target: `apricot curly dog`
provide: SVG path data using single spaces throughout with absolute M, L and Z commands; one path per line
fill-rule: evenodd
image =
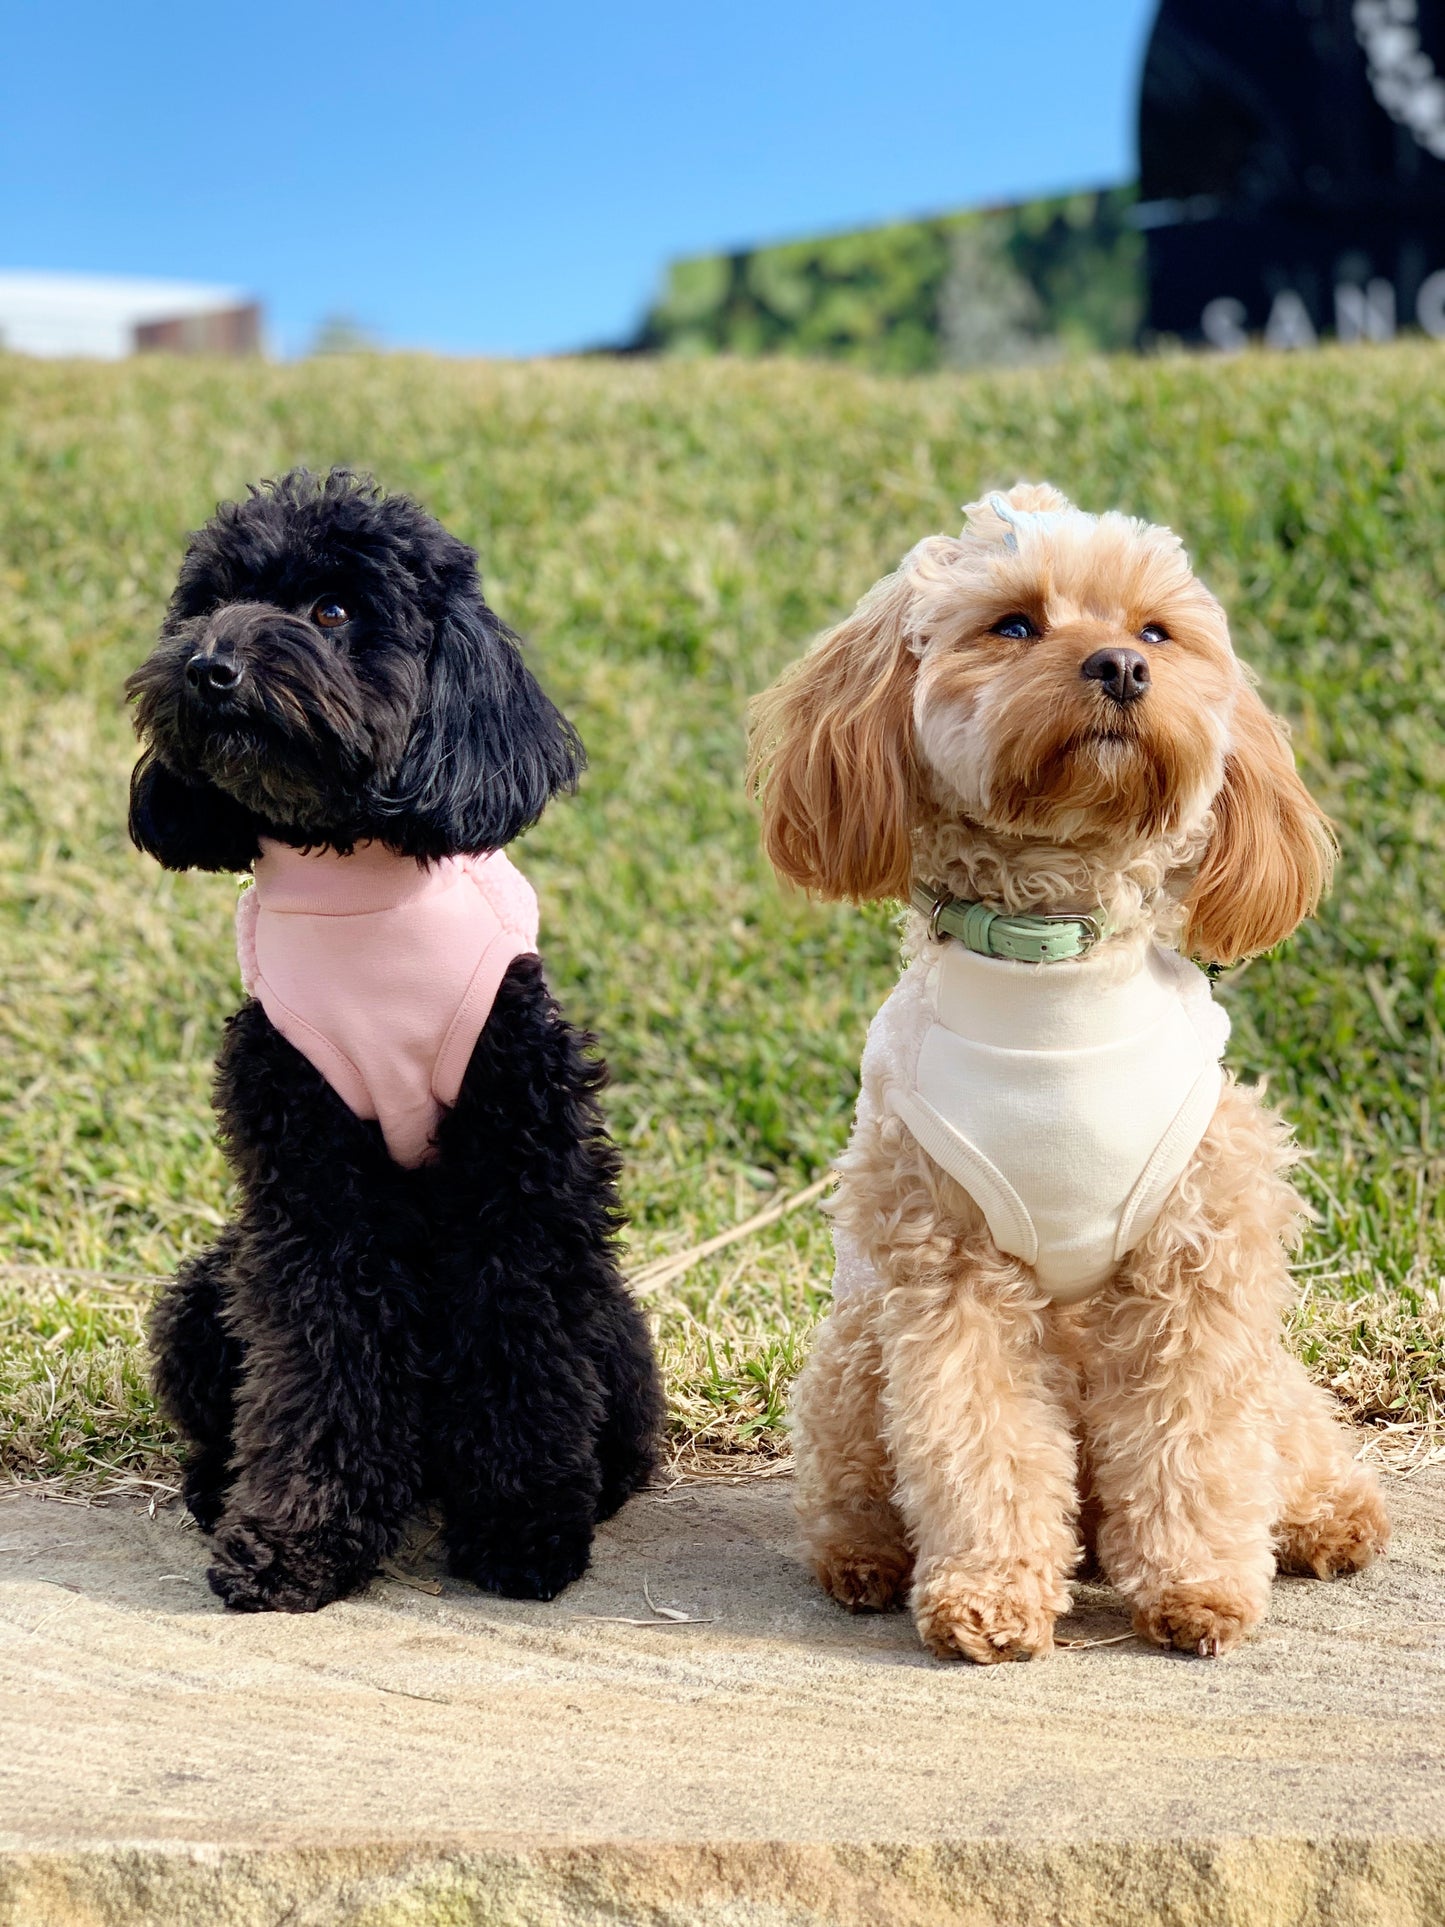
M 1219 1066 L 1229 1023 L 1191 957 L 1227 965 L 1278 944 L 1312 911 L 1332 869 L 1333 839 L 1231 645 L 1223 610 L 1196 578 L 1175 535 L 1118 514 L 1084 515 L 1050 487 L 1023 485 L 971 507 L 960 538 L 928 537 L 755 705 L 752 768 L 769 856 L 782 876 L 828 898 L 909 900 L 903 977 L 869 1030 L 858 1111 L 835 1199 L 836 1297 L 795 1395 L 798 1500 L 812 1567 L 831 1596 L 856 1611 L 907 1604 L 930 1651 L 987 1662 L 1045 1654 L 1085 1549 L 1130 1602 L 1135 1628 L 1154 1642 L 1204 1656 L 1222 1655 L 1262 1621 L 1275 1568 L 1327 1577 L 1363 1568 L 1388 1542 L 1380 1492 L 1319 1392 L 1279 1342 L 1303 1206 L 1287 1175 L 1297 1155 L 1284 1121 Z

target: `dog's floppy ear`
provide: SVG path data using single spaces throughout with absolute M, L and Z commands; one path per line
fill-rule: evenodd
M 1288 937 L 1315 908 L 1331 877 L 1336 847 L 1329 820 L 1310 795 L 1296 769 L 1288 738 L 1248 683 L 1242 683 L 1234 711 L 1223 785 L 1213 804 L 1215 831 L 1186 903 L 1186 950 L 1204 960 L 1228 965 L 1264 951 Z
M 245 871 L 259 854 L 256 821 L 244 807 L 207 781 L 192 782 L 175 774 L 150 750 L 145 751 L 135 766 L 130 782 L 129 831 L 134 844 L 170 870 Z
M 549 700 L 525 664 L 520 641 L 477 596 L 450 609 L 438 625 L 432 647 L 423 706 L 383 808 L 396 819 L 396 842 L 411 854 L 430 857 L 501 849 L 534 822 L 557 791 L 575 788 L 586 758 L 576 730 Z
M 913 735 L 912 700 L 916 658 L 909 642 L 907 618 L 915 587 L 908 563 L 875 585 L 848 619 L 823 636 L 751 705 L 748 786 L 763 804 L 762 838 L 768 857 L 781 876 L 824 897 L 860 901 L 907 896 L 911 880 L 910 835 L 918 787 Z

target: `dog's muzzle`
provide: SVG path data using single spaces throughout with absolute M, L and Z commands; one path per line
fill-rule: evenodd
M 264 690 L 279 677 L 294 687 L 322 686 L 313 664 L 318 642 L 307 624 L 271 604 L 241 603 L 220 607 L 196 637 L 182 671 L 186 698 L 200 712 L 264 707 Z

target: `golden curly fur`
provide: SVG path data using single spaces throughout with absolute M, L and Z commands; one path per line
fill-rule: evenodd
M 811 1565 L 831 1596 L 855 1611 L 907 1604 L 932 1652 L 986 1662 L 1046 1654 L 1079 1560 L 1093 1557 L 1130 1602 L 1137 1630 L 1158 1643 L 1209 1657 L 1227 1651 L 1262 1620 L 1275 1568 L 1327 1577 L 1363 1567 L 1389 1540 L 1382 1499 L 1328 1405 L 1279 1343 L 1302 1207 L 1287 1175 L 1296 1155 L 1286 1127 L 1253 1090 L 1227 1079 L 1212 1122 L 1154 1225 L 1095 1294 L 1069 1307 L 1052 1303 L 1027 1265 L 997 1248 L 974 1201 L 886 1110 L 861 1117 L 840 1166 L 834 1221 L 855 1239 L 880 1283 L 839 1302 L 822 1326 L 794 1397 L 798 1503 Z M 1279 943 L 1314 909 L 1332 868 L 1330 827 L 1298 776 L 1287 741 L 1232 652 L 1225 616 L 1171 533 L 1115 514 L 1082 517 L 1052 488 L 1020 484 L 1005 498 L 1019 518 L 976 503 L 960 538 L 930 537 L 754 704 L 750 779 L 762 802 L 764 846 L 781 876 L 823 896 L 861 901 L 905 896 L 915 879 L 1011 913 L 1104 909 L 1121 970 L 1151 941 L 1227 964 Z M 1122 646 L 1146 654 L 1148 700 L 1112 704 L 1080 668 L 1095 651 Z M 921 917 L 910 915 L 904 948 L 913 955 L 930 942 Z

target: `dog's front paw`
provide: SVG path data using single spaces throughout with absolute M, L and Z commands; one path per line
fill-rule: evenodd
M 870 1548 L 840 1546 L 814 1549 L 811 1558 L 812 1568 L 821 1586 L 836 1601 L 853 1613 L 888 1612 L 902 1604 L 910 1582 L 912 1561 L 906 1550 L 892 1551 Z
M 916 1626 L 924 1645 L 939 1658 L 963 1657 L 983 1665 L 1045 1656 L 1052 1650 L 1054 1621 L 1070 1605 L 1067 1590 L 1057 1576 L 1020 1565 L 993 1567 L 960 1563 L 935 1567 L 915 1583 L 911 1603 Z
M 450 1571 L 486 1592 L 517 1599 L 551 1600 L 585 1572 L 590 1560 L 592 1530 L 590 1517 L 585 1520 L 565 1521 L 492 1522 L 484 1527 L 450 1531 L 448 1561 Z
M 1331 1579 L 1361 1570 L 1386 1551 L 1390 1537 L 1390 1524 L 1378 1486 L 1370 1475 L 1362 1473 L 1355 1485 L 1332 1506 L 1323 1507 L 1319 1515 L 1305 1520 L 1285 1521 L 1278 1530 L 1277 1549 L 1279 1568 L 1284 1573 Z
M 1219 1657 L 1236 1647 L 1255 1629 L 1264 1616 L 1264 1607 L 1241 1587 L 1221 1577 L 1214 1580 L 1173 1584 L 1136 1600 L 1132 1619 L 1135 1632 L 1157 1644 L 1206 1658 Z
M 337 1549 L 324 1544 L 318 1535 L 283 1536 L 253 1520 L 235 1518 L 222 1521 L 215 1536 L 215 1559 L 207 1574 L 212 1591 L 232 1610 L 249 1611 L 313 1612 L 352 1590 L 367 1575 L 358 1569 L 357 1561 L 337 1557 Z

